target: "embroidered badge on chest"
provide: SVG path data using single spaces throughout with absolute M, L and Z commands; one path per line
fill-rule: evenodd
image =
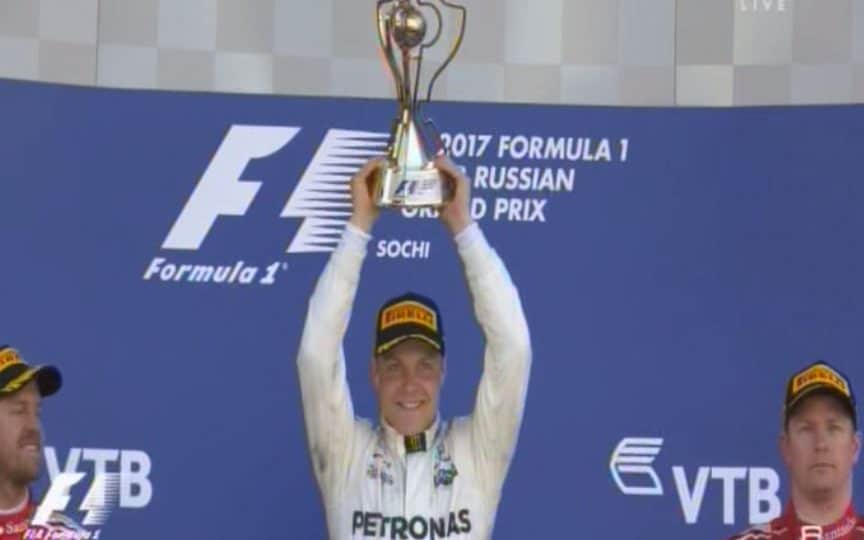
M 435 487 L 452 485 L 454 478 L 458 475 L 458 471 L 455 466 L 452 459 L 446 451 L 443 444 L 439 443 L 435 448 L 434 482 Z
M 389 485 L 393 485 L 395 480 L 390 470 L 392 466 L 390 462 L 381 451 L 376 450 L 372 456 L 372 460 L 367 469 L 366 473 L 369 478 L 375 480 L 380 479 L 381 483 Z

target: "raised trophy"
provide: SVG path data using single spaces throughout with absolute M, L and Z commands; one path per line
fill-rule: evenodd
M 421 104 L 418 100 L 424 54 L 440 40 L 444 22 L 439 4 L 458 13 L 458 28 L 448 55 L 429 81 L 424 104 L 430 101 L 435 82 L 457 53 L 463 39 L 467 14 L 466 8 L 445 0 L 430 1 L 422 0 L 378 0 L 376 12 L 380 45 L 395 83 L 399 109 L 398 117 L 394 121 L 387 153 L 387 159 L 374 175 L 374 194 L 376 203 L 382 207 L 441 207 L 451 197 L 446 182 L 432 160 L 438 154 L 444 152 L 437 132 L 430 120 L 420 121 Z M 428 32 L 426 11 L 437 19 L 437 30 L 433 33 Z

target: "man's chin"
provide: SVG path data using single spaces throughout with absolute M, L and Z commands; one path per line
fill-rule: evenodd
M 24 484 L 28 485 L 36 481 L 39 478 L 41 462 L 31 462 L 29 463 L 22 463 L 17 472 L 13 477 L 19 484 Z
M 424 431 L 431 425 L 434 419 L 425 418 L 421 419 L 414 414 L 410 413 L 408 414 L 400 414 L 398 418 L 394 418 L 394 421 L 388 421 L 393 428 L 402 435 L 408 436 L 420 433 Z
M 836 481 L 832 478 L 824 478 L 811 479 L 810 485 L 806 487 L 810 498 L 814 500 L 828 499 L 832 498 L 834 494 L 840 487 Z
M 30 471 L 25 472 L 23 471 L 18 474 L 10 477 L 10 480 L 16 485 L 20 487 L 28 487 L 36 481 L 39 477 L 38 472 L 34 474 Z

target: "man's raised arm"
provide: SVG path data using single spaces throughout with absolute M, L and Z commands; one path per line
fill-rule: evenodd
M 496 492 L 503 482 L 515 447 L 524 410 L 531 363 L 531 347 L 528 326 L 517 291 L 501 259 L 489 245 L 479 226 L 471 220 L 469 211 L 470 181 L 449 160 L 443 159 L 438 162 L 451 178 L 454 193 L 453 200 L 441 211 L 441 218 L 454 236 L 458 251 L 463 264 L 476 315 L 486 340 L 483 373 L 478 387 L 475 406 L 470 422 L 471 436 L 476 465 L 486 486 Z
M 297 360 L 307 435 L 316 478 L 322 487 L 331 485 L 334 474 L 344 470 L 344 462 L 350 454 L 351 445 L 355 431 L 355 421 L 350 391 L 347 382 L 342 342 L 347 328 L 372 225 L 378 214 L 366 191 L 366 180 L 377 164 L 377 160 L 369 161 L 355 176 L 351 185 L 354 212 L 338 246 L 331 256 L 311 296 Z

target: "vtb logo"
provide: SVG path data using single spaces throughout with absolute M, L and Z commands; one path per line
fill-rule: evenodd
M 262 184 L 260 180 L 241 178 L 243 172 L 252 160 L 266 158 L 278 152 L 295 139 L 301 131 L 301 127 L 276 126 L 232 125 L 162 244 L 162 249 L 185 250 L 198 250 L 219 216 L 242 216 L 246 214 L 257 195 Z M 280 217 L 305 219 L 286 252 L 315 252 L 330 251 L 335 247 L 342 230 L 350 215 L 350 188 L 348 180 L 366 160 L 383 152 L 388 138 L 386 133 L 334 129 L 330 129 L 281 212 Z
M 32 519 L 32 525 L 47 525 L 55 512 L 65 513 L 73 499 L 73 492 L 89 475 L 92 468 L 92 480 L 78 507 L 83 514 L 82 526 L 102 526 L 114 508 L 142 508 L 147 506 L 152 498 L 153 486 L 149 479 L 152 465 L 149 455 L 145 451 L 135 450 L 80 448 L 71 448 L 61 469 L 56 450 L 52 447 L 45 447 L 46 466 L 52 483 Z M 93 465 L 82 470 L 82 462 L 89 462 Z
M 722 485 L 723 524 L 735 524 L 736 500 L 736 483 L 746 481 L 749 524 L 768 522 L 781 513 L 781 503 L 778 496 L 779 486 L 779 476 L 774 469 L 766 467 L 741 467 L 699 466 L 691 481 L 684 466 L 672 466 L 672 474 L 676 491 L 686 523 L 691 524 L 697 523 L 710 480 L 719 481 Z M 624 495 L 664 496 L 663 484 L 653 464 L 662 449 L 664 439 L 647 437 L 626 437 L 621 440 L 612 452 L 609 465 L 612 478 L 619 489 Z
M 623 438 L 614 451 L 610 460 L 610 471 L 616 484 L 625 495 L 663 495 L 663 488 L 659 478 L 652 465 L 662 447 L 663 438 Z M 622 474 L 628 475 L 630 482 L 636 482 L 637 478 L 643 482 L 629 484 L 622 478 Z M 644 477 L 647 477 L 648 482 L 644 482 Z

